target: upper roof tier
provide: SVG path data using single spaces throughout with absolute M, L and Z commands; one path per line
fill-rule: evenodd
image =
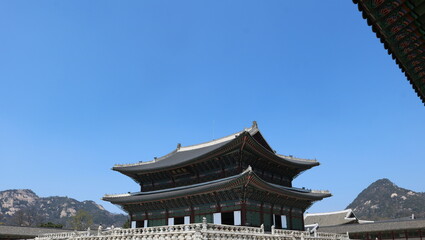
M 275 153 L 263 137 L 259 130 L 256 122 L 254 121 L 252 126 L 241 131 L 216 140 L 195 145 L 183 147 L 179 144 L 175 150 L 165 156 L 146 162 L 140 162 L 132 164 L 117 164 L 111 169 L 130 176 L 134 173 L 143 173 L 154 172 L 181 167 L 192 164 L 193 162 L 205 160 L 207 158 L 212 157 L 216 157 L 229 149 L 234 149 L 235 145 L 240 145 L 246 142 L 255 146 L 256 151 L 260 153 L 263 157 L 267 158 L 287 166 L 297 168 L 300 172 L 320 164 L 315 160 L 304 159 L 287 156 Z

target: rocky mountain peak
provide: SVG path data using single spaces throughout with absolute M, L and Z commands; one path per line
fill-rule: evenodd
M 14 189 L 12 190 L 4 191 L 0 192 L 0 212 L 4 215 L 10 216 L 14 215 L 18 211 L 28 207 L 28 206 L 32 206 L 36 203 L 39 198 L 32 190 L 26 189 Z
M 376 181 L 370 185 L 360 193 L 352 203 L 347 206 L 347 208 L 351 208 L 360 219 L 375 220 L 398 218 L 410 216 L 413 214 L 418 217 L 425 217 L 425 193 L 420 193 L 399 187 L 388 179 L 384 178 Z
M 0 191 L 0 224 L 4 224 L 26 226 L 36 226 L 41 223 L 51 222 L 57 224 L 61 224 L 69 228 L 68 222 L 79 210 L 83 210 L 92 215 L 94 224 L 97 225 L 99 224 L 121 226 L 127 220 L 127 216 L 120 214 L 113 214 L 104 209 L 102 206 L 90 200 L 81 202 L 73 198 L 56 196 L 48 197 L 40 197 L 31 190 L 27 189 L 14 189 L 12 190 Z

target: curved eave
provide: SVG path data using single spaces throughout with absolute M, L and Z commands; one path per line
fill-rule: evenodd
M 301 159 L 280 155 L 270 151 L 265 147 L 254 139 L 251 132 L 247 131 L 239 134 L 235 134 L 231 140 L 221 142 L 217 144 L 203 148 L 180 152 L 176 150 L 169 154 L 163 157 L 165 159 L 159 161 L 147 164 L 137 164 L 130 166 L 114 166 L 112 169 L 133 178 L 137 178 L 136 173 L 145 173 L 159 171 L 168 170 L 189 165 L 195 162 L 204 160 L 204 159 L 218 156 L 218 155 L 232 151 L 242 145 L 244 141 L 247 141 L 249 145 L 253 147 L 256 151 L 266 159 L 274 161 L 278 164 L 282 164 L 292 168 L 297 169 L 296 174 L 297 175 L 303 171 L 319 165 L 321 164 L 314 160 Z
M 417 15 L 413 6 L 409 1 L 385 1 L 374 9 L 369 9 L 366 5 L 363 0 L 353 0 L 362 14 L 363 18 L 367 20 L 367 25 L 372 26 L 372 30 L 380 40 L 384 47 L 396 62 L 396 63 L 407 78 L 415 92 L 425 106 L 425 62 L 424 57 L 420 58 L 425 52 L 425 41 L 423 25 L 418 19 L 419 17 L 423 18 L 424 15 L 413 17 Z M 392 43 L 387 36 L 390 31 L 397 28 L 401 28 L 390 36 L 393 37 L 407 28 L 413 28 L 417 30 L 413 31 L 420 36 L 419 38 L 408 34 L 396 36 L 397 40 Z M 388 11 L 378 11 L 386 14 L 382 16 L 377 16 L 370 11 L 380 8 L 384 8 L 383 4 L 388 4 Z M 385 24 L 384 20 L 392 23 L 386 28 L 382 28 L 379 24 Z M 398 11 L 403 8 L 405 9 L 409 9 L 412 11 L 405 14 L 401 11 Z M 394 24 L 389 17 L 398 17 Z M 407 54 L 413 54 L 410 56 Z
M 265 190 L 269 190 L 273 192 L 280 193 L 283 195 L 300 199 L 311 201 L 316 201 L 321 200 L 324 198 L 331 197 L 332 195 L 330 192 L 326 191 L 313 191 L 302 189 L 295 188 L 291 187 L 287 187 L 271 183 L 268 182 L 262 179 L 257 175 L 253 172 L 252 173 L 254 182 L 257 187 L 261 187 Z
M 319 161 L 313 160 L 303 159 L 286 156 L 278 154 L 275 153 L 270 151 L 260 144 L 251 136 L 249 136 L 249 143 L 251 143 L 252 147 L 253 147 L 266 158 L 269 159 L 276 161 L 278 163 L 286 165 L 292 167 L 296 167 L 303 170 L 306 170 L 313 167 L 320 165 Z
M 126 175 L 132 176 L 136 173 L 143 173 L 160 171 L 167 170 L 184 166 L 188 165 L 200 159 L 203 159 L 210 156 L 214 156 L 223 152 L 231 150 L 235 147 L 241 142 L 242 138 L 242 134 L 234 134 L 232 140 L 226 141 L 210 146 L 193 150 L 184 151 L 180 151 L 176 150 L 169 154 L 163 157 L 164 159 L 154 162 L 137 164 L 130 166 L 125 166 L 117 165 L 112 168 L 112 170 L 117 171 Z
M 310 202 L 317 201 L 332 195 L 328 192 L 314 192 L 302 189 L 291 188 L 269 183 L 263 180 L 254 173 L 250 167 L 241 174 L 213 181 L 209 182 L 174 188 L 147 192 L 141 192 L 117 195 L 106 195 L 101 199 L 116 204 L 124 204 L 157 201 L 164 199 L 184 197 L 212 192 L 222 191 L 243 186 L 251 186 L 275 193 L 283 196 Z

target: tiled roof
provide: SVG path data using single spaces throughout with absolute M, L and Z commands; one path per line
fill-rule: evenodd
M 34 238 L 39 235 L 47 233 L 59 233 L 68 231 L 72 231 L 70 230 L 58 229 L 47 228 L 25 227 L 12 226 L 8 226 L 0 225 L 0 239 L 3 238 L 16 238 L 23 239 Z
M 311 214 L 307 214 L 306 213 L 304 223 L 305 221 L 305 225 L 308 225 L 318 223 L 320 227 L 327 226 L 332 226 L 345 224 L 350 223 L 357 223 L 358 221 L 351 209 L 346 210 L 334 212 L 321 213 Z
M 389 221 L 382 221 L 370 223 L 356 224 L 349 224 L 336 226 L 324 227 L 319 227 L 318 231 L 322 232 L 343 233 L 358 233 L 371 232 L 394 231 L 400 230 L 419 229 L 425 229 L 425 219 L 411 219 L 407 220 L 403 219 L 396 219 Z
M 239 132 L 229 135 L 225 137 L 208 142 L 184 147 L 178 145 L 177 149 L 162 157 L 146 162 L 140 162 L 132 164 L 118 164 L 113 167 L 113 170 L 126 174 L 131 175 L 132 173 L 141 172 L 156 171 L 162 169 L 181 165 L 195 160 L 226 147 L 237 141 L 241 141 L 241 137 L 246 136 L 252 137 L 253 141 L 255 141 L 254 136 L 262 140 L 261 145 L 265 152 L 278 160 L 302 169 L 307 169 L 320 164 L 315 160 L 296 158 L 289 156 L 280 155 L 273 152 L 262 136 L 255 121 L 251 128 L 247 128 Z
M 298 199 L 303 199 L 312 201 L 321 200 L 332 195 L 328 192 L 312 191 L 303 189 L 286 187 L 270 183 L 263 180 L 254 173 L 250 167 L 240 174 L 229 177 L 208 182 L 173 188 L 146 192 L 140 192 L 116 195 L 104 195 L 103 200 L 109 201 L 115 204 L 123 203 L 136 202 L 155 201 L 153 200 L 168 199 L 174 197 L 188 196 L 211 191 L 218 191 L 222 189 L 232 189 L 240 185 L 251 185 L 271 191 L 286 196 Z
M 420 99 L 425 104 L 425 9 L 425 0 L 353 0 L 357 5 L 363 16 L 367 21 L 368 25 L 372 26 L 372 30 L 384 45 L 384 47 L 396 62 L 411 84 Z

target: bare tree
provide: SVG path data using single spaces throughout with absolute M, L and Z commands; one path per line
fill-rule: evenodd
M 37 209 L 34 207 L 29 207 L 27 208 L 21 209 L 16 212 L 15 213 L 12 217 L 10 221 L 12 225 L 21 226 L 35 226 L 39 225 L 42 221 L 42 217 L 38 214 Z
M 84 210 L 78 210 L 75 216 L 72 217 L 70 221 L 70 225 L 72 226 L 74 230 L 85 230 L 93 224 L 93 216 L 88 212 Z
M 14 213 L 11 219 L 11 223 L 12 225 L 21 226 L 30 226 L 27 224 L 29 223 L 25 221 L 26 218 L 24 210 L 21 209 Z

